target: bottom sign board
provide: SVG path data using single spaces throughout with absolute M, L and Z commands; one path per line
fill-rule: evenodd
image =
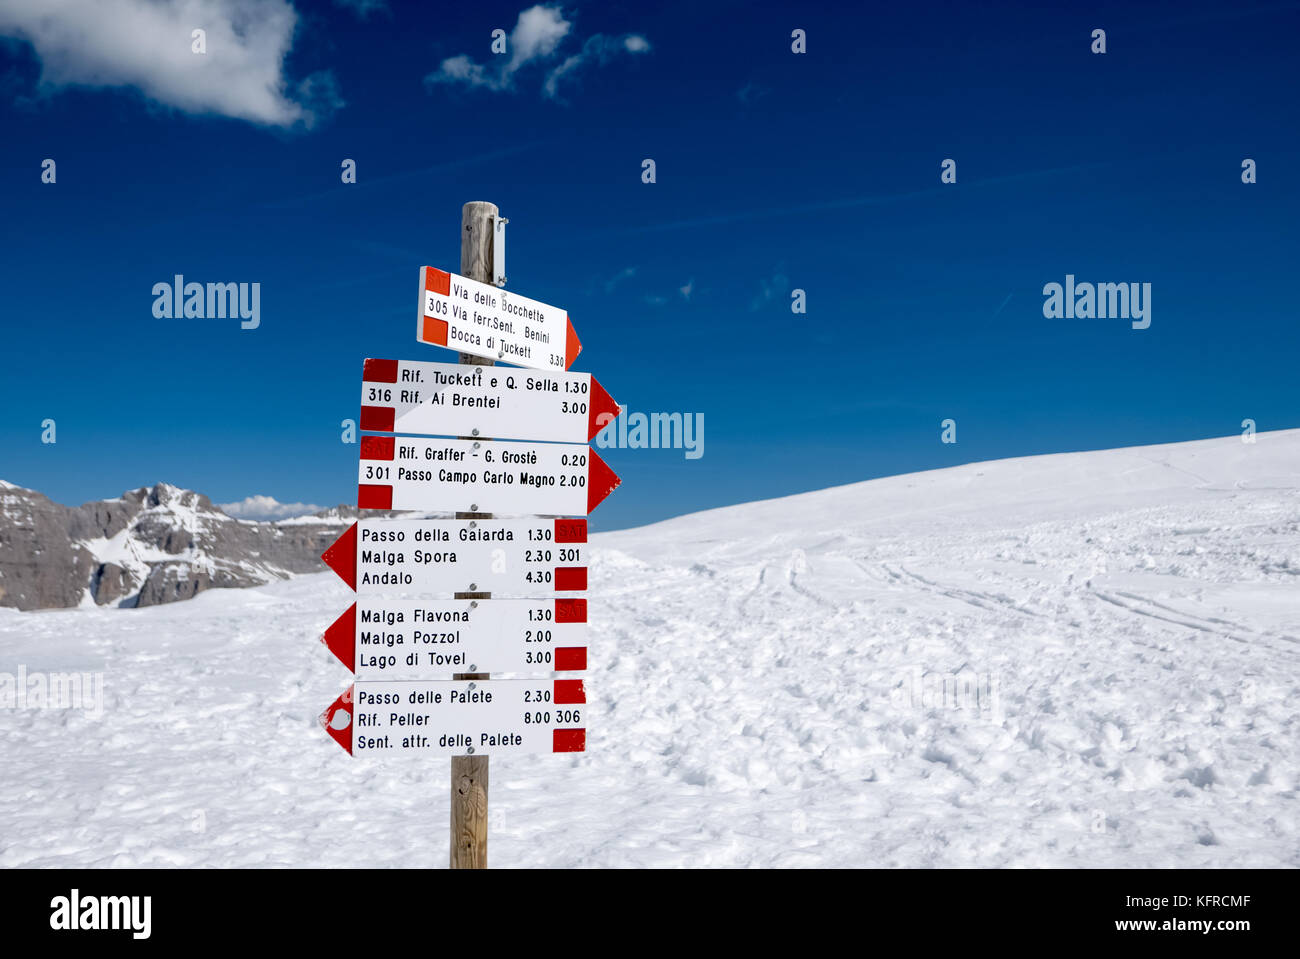
M 361 680 L 450 679 L 454 673 L 477 672 L 543 673 L 587 669 L 587 601 L 583 598 L 537 599 L 417 600 L 362 596 L 324 634 L 321 641 Z
M 318 719 L 329 735 L 353 756 L 405 754 L 426 756 L 505 755 L 585 751 L 586 692 L 583 680 L 490 679 L 484 680 L 402 681 L 356 681 Z

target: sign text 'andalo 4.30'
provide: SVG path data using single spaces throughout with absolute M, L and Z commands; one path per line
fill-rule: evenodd
M 420 269 L 420 305 L 417 321 L 417 341 L 534 369 L 563 371 L 569 368 L 582 348 L 566 311 L 504 290 L 495 286 L 426 266 Z
M 364 361 L 360 427 L 363 431 L 580 443 L 587 443 L 621 412 L 619 406 L 590 373 L 539 373 L 514 368 L 371 358 Z
M 476 754 L 525 754 L 585 751 L 586 690 L 582 679 L 493 679 L 415 682 L 403 681 L 355 682 L 319 718 L 319 723 L 351 755 L 391 755 L 454 756 Z

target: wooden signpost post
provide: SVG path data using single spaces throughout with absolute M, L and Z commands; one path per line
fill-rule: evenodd
M 460 351 L 459 364 L 366 358 L 363 369 L 360 429 L 368 433 L 360 442 L 358 508 L 455 511 L 455 519 L 377 518 L 357 522 L 321 557 L 357 592 L 357 600 L 326 632 L 321 641 L 354 673 L 355 681 L 319 718 L 329 735 L 354 756 L 406 755 L 451 758 L 450 867 L 487 867 L 488 754 L 583 752 L 586 740 L 587 590 L 586 522 L 583 518 L 619 485 L 619 480 L 587 444 L 620 410 L 591 374 L 567 372 L 582 347 L 565 311 L 494 286 L 494 249 L 504 249 L 502 221 L 494 204 L 473 201 L 462 208 L 460 275 L 421 266 L 417 341 Z M 491 671 L 532 674 L 537 678 L 491 679 Z M 495 520 L 493 510 L 538 516 Z M 498 360 L 515 365 L 486 372 Z

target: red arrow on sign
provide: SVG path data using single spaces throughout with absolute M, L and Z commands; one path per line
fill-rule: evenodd
M 351 720 L 354 686 L 350 686 L 317 718 L 320 724 L 335 741 L 351 755 L 353 754 Z M 342 716 L 336 724 L 335 716 L 341 712 Z
M 351 589 L 356 590 L 357 553 L 358 525 L 354 523 L 322 554 L 321 559 L 344 580 Z
M 613 471 L 597 454 L 594 449 L 590 451 L 590 459 L 588 475 L 588 513 L 592 512 L 601 502 L 621 484 L 621 480 Z
M 599 383 L 593 374 L 591 378 L 591 398 L 589 406 L 589 422 L 588 441 L 592 440 L 607 424 L 620 415 L 621 409 L 619 405 L 613 398 Z
M 355 668 L 356 624 L 357 604 L 353 603 L 322 635 L 321 642 L 350 670 Z

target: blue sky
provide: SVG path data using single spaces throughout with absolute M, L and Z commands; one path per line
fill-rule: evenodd
M 413 341 L 417 267 L 458 268 L 460 205 L 489 199 L 507 216 L 509 289 L 567 309 L 586 347 L 574 368 L 593 372 L 630 410 L 703 413 L 704 456 L 688 460 L 681 450 L 609 450 L 604 456 L 625 482 L 591 517 L 595 529 L 628 526 L 709 507 L 990 458 L 1196 439 L 1237 433 L 1246 417 L 1264 430 L 1300 427 L 1296 278 L 1300 4 L 895 5 L 853 11 L 838 3 L 566 3 L 521 20 L 524 5 L 269 3 L 230 27 L 234 0 L 205 0 L 208 53 L 190 53 L 190 25 L 168 5 L 116 0 L 42 20 L 17 0 L 0 8 L 0 201 L 4 217 L 0 309 L 6 364 L 0 383 L 0 477 L 75 504 L 163 480 L 230 502 L 256 495 L 323 506 L 354 500 L 357 446 L 340 443 L 340 420 L 356 416 L 363 356 L 449 360 L 454 355 Z M 179 273 L 194 281 L 261 283 L 261 327 L 246 332 L 232 319 L 155 319 L 151 288 Z M 1044 319 L 1042 286 L 1070 274 L 1082 281 L 1151 283 L 1151 328 L 1135 331 L 1125 319 Z M 497 27 L 532 56 L 490 53 Z M 790 313 L 791 289 L 806 290 L 807 315 Z M 791 53 L 792 29 L 807 30 L 807 54 Z M 957 444 L 939 442 L 944 418 L 957 421 Z M 957 160 L 957 183 L 939 182 L 944 158 Z M 357 184 L 341 183 L 342 159 L 357 161 Z M 1258 162 L 1258 183 L 1240 182 L 1245 157 Z M 1106 30 L 1106 54 L 1090 53 L 1092 29 Z M 44 419 L 57 421 L 57 444 L 40 443 Z M 641 183 L 642 159 L 656 160 L 657 183 Z M 43 159 L 57 161 L 57 183 L 41 183 Z

